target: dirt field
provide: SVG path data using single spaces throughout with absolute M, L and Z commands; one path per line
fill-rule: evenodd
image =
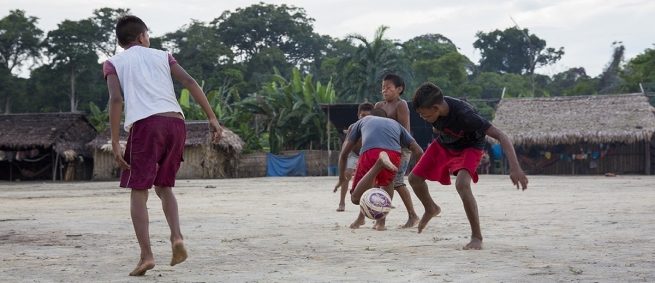
M 370 220 L 363 228 L 352 230 L 347 227 L 355 219 L 358 208 L 351 204 L 342 212 L 335 212 L 339 197 L 331 192 L 337 177 L 231 179 L 227 180 L 179 180 L 176 189 L 180 210 L 182 227 L 190 257 L 186 262 L 174 267 L 168 266 L 170 255 L 169 232 L 158 199 L 153 191 L 149 199 L 152 244 L 157 266 L 140 279 L 126 276 L 136 265 L 139 253 L 129 214 L 129 190 L 117 188 L 118 182 L 57 183 L 0 182 L 0 245 L 1 249 L 0 282 L 354 282 L 655 282 L 655 177 L 645 176 L 592 177 L 530 176 L 530 189 L 524 192 L 515 191 L 507 176 L 485 176 L 473 188 L 479 206 L 485 250 L 468 252 L 460 248 L 468 242 L 470 231 L 461 203 L 454 187 L 430 183 L 431 193 L 443 210 L 420 235 L 415 228 L 403 229 L 398 227 L 406 221 L 406 210 L 399 198 L 394 199 L 395 210 L 387 217 L 388 231 L 374 231 Z M 416 210 L 421 215 L 424 209 L 414 196 Z

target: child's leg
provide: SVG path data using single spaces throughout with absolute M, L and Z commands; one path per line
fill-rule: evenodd
M 396 188 L 396 190 L 401 198 L 405 207 L 407 208 L 408 215 L 408 219 L 405 225 L 402 226 L 402 228 L 410 228 L 414 226 L 419 223 L 420 219 L 416 213 L 413 204 L 410 193 L 408 189 L 405 185 L 403 185 Z
M 147 270 L 152 269 L 155 265 L 154 257 L 151 250 L 149 234 L 149 220 L 147 208 L 148 190 L 139 190 L 131 189 L 131 197 L 130 206 L 131 216 L 137 239 L 141 250 L 140 260 L 136 268 L 128 275 L 133 276 L 141 276 L 145 274 Z
M 365 217 L 361 210 L 358 210 L 358 216 L 356 220 L 349 226 L 352 229 L 358 229 L 360 226 L 365 224 Z
M 155 186 L 155 190 L 162 202 L 162 207 L 171 232 L 170 240 L 172 244 L 173 254 L 170 265 L 173 266 L 186 260 L 187 256 L 187 252 L 184 246 L 182 233 L 180 228 L 179 219 L 178 206 L 177 201 L 171 187 L 163 187 Z
M 361 180 L 357 183 L 353 192 L 351 195 L 351 199 L 352 203 L 358 205 L 361 197 L 365 191 L 371 188 L 375 185 L 375 180 L 377 175 L 385 168 L 393 171 L 397 171 L 397 167 L 391 162 L 386 152 L 380 152 L 378 159 L 371 169 L 363 176 Z
M 349 182 L 352 178 L 353 173 L 353 169 L 348 167 L 345 171 L 346 182 L 345 180 L 341 185 L 340 198 L 340 200 L 339 205 L 337 211 L 344 211 L 345 209 L 345 198 L 348 190 L 348 186 Z
M 408 215 L 408 219 L 405 225 L 402 226 L 402 228 L 410 228 L 416 225 L 420 220 L 414 209 L 412 200 L 411 195 L 404 182 L 405 177 L 405 173 L 408 167 L 412 154 L 411 150 L 403 147 L 400 165 L 396 175 L 394 179 L 394 187 L 401 199 L 404 205 L 407 209 Z
M 388 229 L 385 227 L 386 217 L 386 216 L 382 218 L 377 220 L 376 221 L 374 225 L 373 228 L 379 231 L 383 231 Z M 393 199 L 394 193 L 393 182 L 389 184 L 389 185 L 380 187 L 383 189 L 388 193 L 391 198 L 392 199 Z
M 471 241 L 462 248 L 466 250 L 473 249 L 482 249 L 482 238 L 477 205 L 476 201 L 471 189 L 471 176 L 469 171 L 465 169 L 457 171 L 456 188 L 458 193 L 463 203 L 466 214 L 472 230 Z
M 424 178 L 418 176 L 411 172 L 408 179 L 411 186 L 414 192 L 417 196 L 423 205 L 425 210 L 424 214 L 421 219 L 418 225 L 418 233 L 421 233 L 429 221 L 434 217 L 438 215 L 441 211 L 440 207 L 434 202 L 429 192 L 427 184 Z

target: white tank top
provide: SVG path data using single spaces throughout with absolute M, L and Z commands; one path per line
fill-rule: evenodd
M 108 59 L 115 68 L 123 93 L 125 104 L 125 118 L 124 129 L 128 132 L 134 122 L 156 114 L 168 112 L 178 112 L 183 115 L 181 108 L 175 96 L 167 52 L 136 45 Z

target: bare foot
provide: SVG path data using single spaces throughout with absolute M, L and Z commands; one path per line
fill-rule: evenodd
M 383 219 L 376 220 L 374 225 L 373 228 L 375 230 L 379 231 L 383 231 L 387 230 L 385 223 L 386 217 L 381 218 Z
M 409 216 L 407 223 L 404 225 L 400 227 L 404 228 L 411 228 L 415 226 L 419 223 L 421 219 L 417 216 L 419 215 L 414 214 L 414 215 Z
M 418 227 L 418 233 L 420 234 L 430 220 L 441 212 L 441 208 L 437 205 L 434 206 L 436 207 L 430 209 L 426 208 L 425 212 L 421 219 L 420 220 Z
M 145 275 L 146 271 L 154 268 L 155 264 L 154 259 L 150 259 L 145 261 L 141 259 L 138 264 L 136 268 L 131 272 L 128 274 L 131 276 L 141 276 Z
M 482 240 L 479 239 L 475 237 L 471 237 L 471 241 L 466 245 L 463 248 L 463 250 L 481 250 L 483 249 L 483 245 Z
M 387 153 L 383 151 L 381 152 L 380 153 L 378 159 L 376 163 L 381 163 L 381 165 L 385 168 L 395 172 L 396 171 L 398 171 L 398 169 L 390 160 Z
M 176 265 L 185 261 L 188 257 L 187 252 L 181 239 L 172 244 L 172 248 L 173 254 L 170 264 L 172 266 Z
M 350 226 L 351 229 L 358 229 L 360 226 L 365 224 L 365 220 L 363 219 L 359 219 L 359 218 L 353 222 Z
M 340 212 L 345 211 L 345 204 L 339 204 L 339 205 L 336 211 Z

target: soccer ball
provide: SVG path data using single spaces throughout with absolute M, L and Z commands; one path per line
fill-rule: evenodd
M 391 209 L 391 198 L 388 193 L 384 190 L 380 188 L 373 188 L 364 192 L 360 200 L 360 209 L 363 215 L 370 219 L 376 220 L 380 219 L 384 217 L 388 214 Z

